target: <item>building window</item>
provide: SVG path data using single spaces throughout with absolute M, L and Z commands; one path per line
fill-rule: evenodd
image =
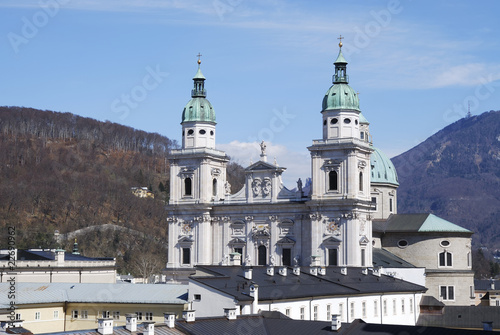
M 350 124 L 351 122 L 352 121 L 348 118 L 345 118 L 344 121 L 345 124 Z
M 191 178 L 187 177 L 189 178 L 185 178 L 184 182 L 185 190 L 185 195 L 187 196 L 191 196 L 192 194 L 192 182 Z
M 291 249 L 289 248 L 283 248 L 282 253 L 283 251 L 282 258 L 282 264 L 285 266 L 291 266 Z
M 243 255 L 243 248 L 241 247 L 235 247 L 234 250 L 235 253 L 240 253 L 238 254 Z
M 258 265 L 266 265 L 267 255 L 267 250 L 265 246 L 263 245 L 262 245 L 258 247 Z
M 21 319 L 21 314 L 20 313 L 16 313 L 15 316 L 15 320 L 21 320 L 22 318 Z
M 366 249 L 361 249 L 361 266 L 364 267 L 366 266 Z
M 471 259 L 471 254 L 469 251 L 467 254 L 467 266 L 470 267 L 471 267 L 472 260 Z
M 102 311 L 102 318 L 110 318 L 110 312 L 108 311 Z
M 360 133 L 360 139 L 363 140 L 364 140 L 364 133 L 362 130 Z
M 200 129 L 199 132 L 199 134 L 203 135 L 206 134 L 206 130 L 202 129 Z
M 372 197 L 371 200 L 373 207 L 374 205 L 374 210 L 377 210 L 377 199 L 376 197 Z
M 191 263 L 190 258 L 190 248 L 188 247 L 184 248 L 182 248 L 182 264 L 184 264 L 186 265 Z
M 113 314 L 113 319 L 115 320 L 119 320 L 120 318 L 120 312 L 118 311 L 114 311 Z
M 331 124 L 337 124 L 338 123 L 338 119 L 336 118 L 332 118 L 330 121 Z
M 194 294 L 194 300 L 197 301 L 201 301 L 201 294 Z
M 306 308 L 302 307 L 300 309 L 300 320 L 304 320 L 305 318 L 305 309 Z
M 440 297 L 443 299 L 441 300 L 453 301 L 454 299 L 454 286 L 440 286 Z
M 78 310 L 73 310 L 72 313 L 72 317 L 73 319 L 77 319 L 78 317 L 78 313 L 79 315 Z
M 363 189 L 363 172 L 359 172 L 359 191 L 361 191 L 362 193 Z
M 217 180 L 215 177 L 213 180 L 213 195 L 214 197 L 217 196 Z
M 444 251 L 439 254 L 439 266 L 444 266 L 451 267 L 452 265 L 452 254 L 446 251 Z
M 393 315 L 396 315 L 397 313 L 396 299 L 393 299 Z
M 350 319 L 355 319 L 355 303 L 353 302 L 351 302 L 350 307 Z M 347 321 L 349 321 L 348 319 Z
M 411 297 L 409 300 L 409 313 L 412 314 L 413 312 L 413 300 Z
M 471 299 L 475 298 L 474 292 L 474 288 L 475 287 L 471 286 L 469 288 L 470 297 Z
M 143 319 L 143 313 L 141 312 L 136 312 L 137 317 L 137 321 L 142 321 Z
M 393 199 L 391 199 L 393 198 L 389 199 L 389 208 L 390 212 L 393 212 Z
M 405 300 L 403 299 L 401 299 L 401 310 L 402 314 L 405 314 Z
M 82 310 L 81 313 L 81 319 L 88 319 L 88 311 L 86 310 Z
M 343 305 L 341 302 L 339 305 L 338 313 L 340 317 L 340 320 L 343 321 L 344 317 L 343 309 Z
M 329 303 L 326 307 L 326 317 L 327 321 L 330 321 L 331 319 L 331 306 Z
M 285 315 L 288 317 L 290 317 L 290 312 L 291 312 L 290 308 L 286 308 L 285 311 Z
M 148 321 L 152 321 L 153 319 L 153 313 L 151 312 L 146 312 L 145 315 L 145 320 Z
M 41 312 L 35 312 L 35 320 L 40 320 L 41 318 Z
M 401 248 L 406 248 L 408 245 L 409 244 L 407 240 L 401 239 L 403 240 L 399 240 L 397 243 L 398 247 Z
M 337 266 L 338 264 L 338 249 L 334 248 L 330 249 L 328 249 L 328 265 L 333 266 Z
M 376 300 L 374 300 L 374 307 L 373 305 L 374 309 L 374 316 L 377 317 L 378 315 L 378 301 Z
M 329 174 L 329 189 L 330 191 L 334 191 L 338 190 L 338 175 L 337 171 L 330 171 Z
M 314 306 L 313 307 L 313 320 L 316 321 L 318 320 L 318 306 L 316 305 Z
M 366 303 L 364 300 L 362 303 L 362 317 L 365 318 L 367 317 L 366 310 Z
M 387 316 L 387 300 L 384 299 L 383 302 L 383 312 L 384 316 Z
M 58 319 L 59 317 L 59 311 L 55 310 L 57 311 L 53 311 L 53 319 Z

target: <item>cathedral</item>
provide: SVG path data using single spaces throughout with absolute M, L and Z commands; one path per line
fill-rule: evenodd
M 417 230 L 407 230 L 405 239 L 398 237 L 399 226 L 404 227 L 421 219 L 397 216 L 397 198 L 398 178 L 394 166 L 384 153 L 372 145 L 369 123 L 360 110 L 358 94 L 349 84 L 346 60 L 343 55 L 341 41 L 332 79 L 332 86 L 326 91 L 322 103 L 321 117 L 317 121 L 322 123 L 322 136 L 307 147 L 311 156 L 311 183 L 304 188 L 300 179 L 295 190 L 286 189 L 281 180 L 286 168 L 268 160 L 265 142 L 260 143 L 260 160 L 245 168 L 245 183 L 243 188 L 233 193 L 226 177 L 226 166 L 229 160 L 225 152 L 216 149 L 216 116 L 205 90 L 205 78 L 201 71 L 199 59 L 190 100 L 182 111 L 182 148 L 172 151 L 169 157 L 170 167 L 170 197 L 168 207 L 168 255 L 167 272 L 172 276 L 188 276 L 196 266 L 267 266 L 288 267 L 297 266 L 322 268 L 333 267 L 347 267 L 370 268 L 381 262 L 375 252 L 384 248 L 384 237 L 391 234 L 391 253 L 403 257 L 416 242 L 408 246 L 408 234 L 422 234 Z M 445 282 L 453 267 L 446 250 L 470 243 L 471 232 L 439 218 L 432 221 L 434 232 L 447 233 L 448 227 L 460 241 L 452 243 L 438 236 L 438 244 L 431 266 L 444 271 L 434 271 L 434 276 L 442 276 Z M 472 285 L 471 263 L 464 258 L 462 272 L 467 272 L 467 279 L 459 285 Z M 429 293 L 439 299 L 442 289 L 437 279 L 435 291 Z M 449 297 L 448 286 L 444 286 L 447 299 Z

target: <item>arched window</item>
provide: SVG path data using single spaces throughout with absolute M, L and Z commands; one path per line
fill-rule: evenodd
M 192 182 L 191 178 L 187 177 L 189 178 L 185 178 L 184 182 L 185 190 L 185 195 L 187 196 L 191 196 L 192 194 Z
M 439 254 L 439 266 L 446 266 L 451 267 L 452 265 L 452 254 L 446 251 L 444 251 Z
M 215 177 L 213 180 L 213 196 L 217 196 L 217 180 Z
M 338 175 L 336 171 L 330 171 L 329 174 L 329 190 L 338 190 Z
M 363 189 L 363 172 L 360 172 L 359 175 L 359 191 L 361 191 L 362 193 Z
M 265 246 L 263 245 L 262 245 L 258 247 L 258 265 L 266 265 L 267 255 L 267 250 Z

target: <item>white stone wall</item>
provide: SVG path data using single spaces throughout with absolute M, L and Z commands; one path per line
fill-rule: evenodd
M 376 198 L 376 209 L 372 213 L 373 219 L 386 219 L 392 214 L 397 214 L 397 187 L 387 184 L 371 184 L 371 198 Z
M 205 317 L 224 316 L 224 308 L 232 308 L 237 307 L 237 316 L 239 313 L 240 309 L 233 297 L 209 287 L 198 283 L 190 279 L 188 287 L 188 304 L 190 309 L 195 310 L 195 317 Z M 199 295 L 202 299 L 195 299 L 195 295 Z

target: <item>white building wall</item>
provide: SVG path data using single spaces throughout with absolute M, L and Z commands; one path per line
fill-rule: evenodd
M 190 305 L 190 309 L 195 310 L 195 317 L 205 317 L 224 316 L 224 308 L 232 308 L 237 307 L 237 316 L 240 312 L 240 309 L 237 303 L 233 297 L 222 293 L 214 289 L 191 280 L 190 279 L 188 286 L 188 302 Z M 202 299 L 195 299 L 195 295 L 199 295 Z

